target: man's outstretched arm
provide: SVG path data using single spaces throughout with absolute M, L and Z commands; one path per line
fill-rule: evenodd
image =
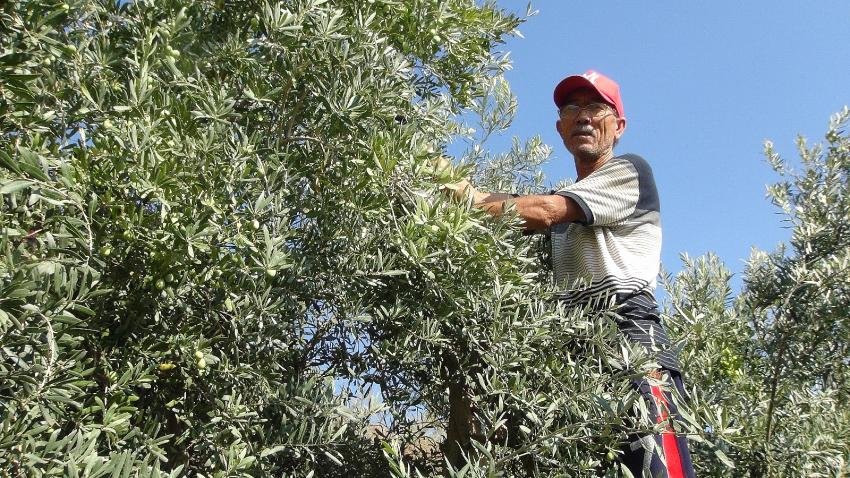
M 542 231 L 556 224 L 570 222 L 585 222 L 586 218 L 583 211 L 573 199 L 558 195 L 536 195 L 516 196 L 505 193 L 491 193 L 479 191 L 470 184 L 468 180 L 463 180 L 448 187 L 457 199 L 464 199 L 471 196 L 474 206 L 483 209 L 495 217 L 503 215 L 507 206 L 512 205 L 517 213 L 524 222 L 523 227 L 529 230 Z

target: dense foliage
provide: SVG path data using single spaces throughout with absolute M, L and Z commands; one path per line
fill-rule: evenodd
M 489 2 L 424 0 L 171 1 L 156 2 L 8 2 L 0 5 L 0 453 L 0 473 L 11 476 L 478 476 L 615 474 L 619 441 L 635 426 L 626 418 L 637 404 L 628 380 L 652 364 L 649 357 L 619 340 L 610 314 L 564 309 L 547 299 L 547 274 L 538 257 L 539 240 L 522 237 L 509 220 L 497 221 L 440 193 L 439 184 L 471 172 L 492 188 L 534 190 L 547 149 L 535 139 L 494 157 L 479 144 L 510 122 L 515 104 L 501 75 L 508 64 L 497 47 L 523 20 Z M 840 402 L 847 397 L 846 245 L 847 189 L 847 139 L 838 120 L 829 136 L 829 150 L 805 150 L 807 171 L 773 193 L 796 227 L 792 251 L 754 255 L 741 299 L 730 303 L 727 279 L 714 261 L 693 263 L 673 284 L 670 314 L 695 391 L 686 429 L 694 436 L 699 468 L 722 476 L 734 461 L 740 473 L 782 475 L 784 462 L 807 474 L 846 470 L 848 417 Z M 434 173 L 430 161 L 457 137 L 471 145 L 458 172 Z M 782 455 L 794 446 L 793 461 Z
M 436 188 L 429 162 L 454 133 L 467 131 L 451 119 L 466 108 L 477 112 L 494 128 L 508 117 L 511 103 L 500 75 L 505 61 L 491 50 L 520 20 L 492 6 L 465 2 L 327 2 L 317 0 L 292 2 L 10 3 L 3 10 L 3 257 L 2 468 L 17 476 L 45 474 L 158 473 L 227 476 L 267 474 L 378 475 L 391 472 L 373 438 L 396 440 L 404 454 L 421 457 L 425 472 L 444 463 L 426 456 L 433 434 L 450 427 L 467 447 L 473 400 L 490 399 L 485 415 L 496 429 L 507 408 L 524 410 L 515 420 L 540 421 L 558 402 L 546 399 L 525 382 L 538 379 L 550 395 L 568 383 L 528 372 L 541 358 L 537 351 L 561 343 L 559 335 L 594 337 L 595 329 L 573 332 L 538 301 L 531 249 L 508 224 L 491 224 L 464 205 L 446 203 Z M 566 365 L 566 373 L 580 377 L 573 391 L 605 384 Z M 498 458 L 508 465 L 527 452 L 512 449 Z M 458 464 L 461 452 L 452 440 L 446 453 Z M 447 388 L 457 403 L 453 429 Z M 579 423 L 575 436 L 597 431 Z

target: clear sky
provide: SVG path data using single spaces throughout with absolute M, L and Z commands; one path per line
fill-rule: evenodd
M 810 144 L 821 141 L 831 115 L 850 103 L 850 3 L 845 0 L 802 1 L 783 0 L 688 2 L 577 2 L 565 0 L 539 0 L 532 5 L 540 12 L 519 28 L 525 38 L 512 39 L 504 48 L 512 52 L 514 68 L 506 75 L 519 102 L 519 113 L 507 135 L 488 146 L 497 152 L 512 134 L 523 139 L 540 134 L 556 153 L 545 169 L 548 182 L 575 175 L 574 167 L 555 130 L 556 111 L 551 97 L 555 84 L 566 75 L 596 69 L 620 83 L 628 125 L 616 152 L 641 154 L 652 165 L 661 198 L 664 239 L 662 261 L 666 269 L 674 272 L 680 269 L 679 253 L 698 256 L 714 250 L 736 275 L 733 284 L 740 286 L 740 272 L 752 246 L 771 251 L 790 236 L 775 208 L 766 198 L 766 185 L 779 180 L 762 155 L 764 141 L 771 138 L 784 158 L 797 160 L 795 139 L 798 134 L 808 137 Z M 524 12 L 525 2 L 500 1 L 502 6 Z

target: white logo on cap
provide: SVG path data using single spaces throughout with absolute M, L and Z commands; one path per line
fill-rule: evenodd
M 599 75 L 597 72 L 591 72 L 581 75 L 591 82 L 595 84 L 595 81 L 598 79 Z

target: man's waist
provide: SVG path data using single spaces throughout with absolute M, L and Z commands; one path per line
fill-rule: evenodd
M 566 290 L 557 294 L 557 298 L 568 305 L 581 306 L 589 306 L 596 308 L 627 307 L 658 308 L 653 292 L 652 284 L 645 280 L 636 278 L 621 279 L 614 276 L 608 276 L 603 279 L 594 281 L 589 283 L 576 281 Z

